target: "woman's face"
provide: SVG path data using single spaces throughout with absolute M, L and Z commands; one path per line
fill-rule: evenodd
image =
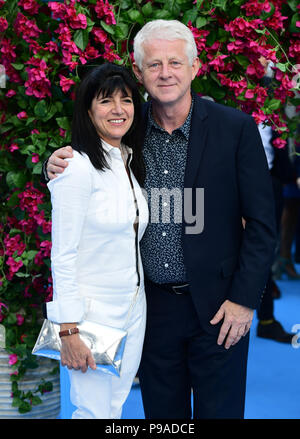
M 113 146 L 120 147 L 121 140 L 130 128 L 133 122 L 134 116 L 134 106 L 131 92 L 127 90 L 127 96 L 124 96 L 121 90 L 116 90 L 111 96 L 105 97 L 101 94 L 93 99 L 90 109 L 88 112 L 89 116 L 95 127 L 101 139 Z

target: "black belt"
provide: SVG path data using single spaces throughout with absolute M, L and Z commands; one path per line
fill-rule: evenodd
M 146 280 L 151 284 L 152 284 L 158 288 L 164 289 L 165 290 L 173 294 L 180 295 L 184 295 L 189 294 L 190 290 L 190 288 L 189 283 L 185 283 L 175 284 L 169 283 L 161 284 L 155 283 L 149 280 Z

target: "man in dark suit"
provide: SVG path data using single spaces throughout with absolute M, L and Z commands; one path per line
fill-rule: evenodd
M 178 21 L 156 20 L 145 25 L 135 38 L 134 49 L 134 72 L 145 87 L 151 98 L 144 108 L 145 131 L 144 154 L 146 169 L 145 189 L 148 197 L 151 219 L 141 244 L 148 311 L 145 341 L 139 376 L 146 418 L 178 419 L 191 417 L 191 394 L 193 394 L 193 418 L 244 418 L 244 408 L 249 330 L 255 309 L 259 305 L 267 279 L 275 248 L 275 229 L 273 195 L 266 159 L 258 130 L 252 118 L 237 110 L 200 98 L 191 92 L 191 83 L 200 67 L 195 42 L 189 29 Z M 54 152 L 47 164 L 48 175 L 52 177 L 66 166 L 62 158 L 72 156 L 67 148 Z M 168 221 L 164 221 L 165 209 L 171 213 Z M 180 193 L 182 204 L 175 197 Z M 242 219 L 247 221 L 244 229 Z

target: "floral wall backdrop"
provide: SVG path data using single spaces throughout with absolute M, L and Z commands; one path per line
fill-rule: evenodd
M 297 116 L 289 120 L 284 112 L 287 104 L 299 109 L 300 47 L 300 6 L 297 1 L 220 0 L 82 0 L 46 1 L 38 0 L 0 0 L 0 195 L 1 201 L 0 232 L 0 327 L 5 330 L 6 349 L 10 355 L 12 390 L 12 403 L 22 412 L 30 411 L 32 406 L 40 403 L 39 393 L 51 390 L 51 385 L 46 382 L 26 393 L 19 390 L 18 384 L 28 369 L 37 367 L 36 359 L 30 354 L 40 328 L 39 324 L 41 303 L 52 298 L 52 286 L 50 260 L 51 240 L 51 220 L 48 190 L 40 181 L 41 164 L 54 150 L 70 143 L 70 127 L 75 87 L 79 80 L 78 69 L 94 58 L 130 66 L 133 60 L 132 43 L 134 36 L 145 22 L 155 19 L 177 19 L 189 26 L 195 36 L 201 65 L 198 76 L 193 83 L 194 90 L 201 95 L 210 96 L 217 102 L 236 107 L 252 115 L 257 123 L 265 122 L 273 127 L 278 134 L 274 145 L 279 148 L 285 147 L 287 138 L 294 135 L 298 123 Z M 272 62 L 273 79 L 271 89 L 267 90 L 262 84 L 264 72 L 260 57 Z

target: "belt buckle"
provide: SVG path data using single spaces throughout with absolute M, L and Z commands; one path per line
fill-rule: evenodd
M 189 284 L 188 283 L 178 286 L 172 286 L 172 290 L 176 293 L 174 294 L 181 295 L 185 293 L 183 292 L 177 291 L 177 289 L 183 288 L 189 286 Z

